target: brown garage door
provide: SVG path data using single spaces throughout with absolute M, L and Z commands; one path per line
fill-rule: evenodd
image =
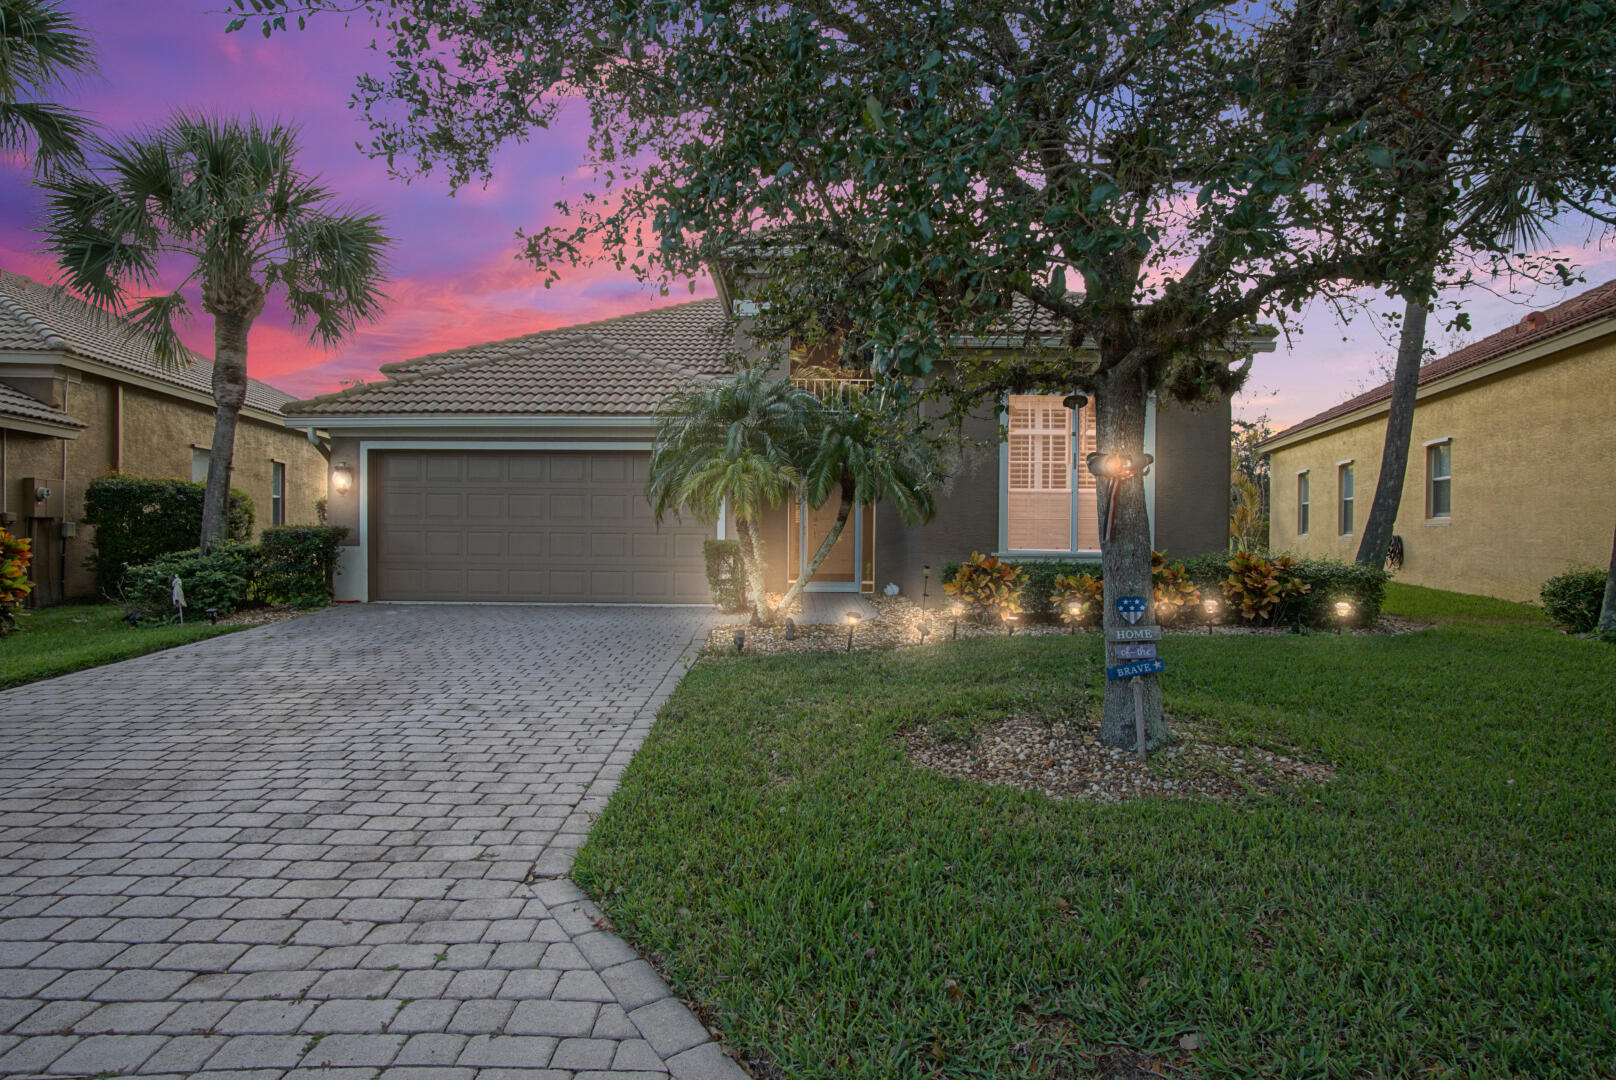
M 672 603 L 709 603 L 701 548 L 712 527 L 670 519 L 657 526 L 643 492 L 649 455 L 642 452 L 398 451 L 372 454 L 370 464 L 373 487 L 372 598 L 384 600 Z

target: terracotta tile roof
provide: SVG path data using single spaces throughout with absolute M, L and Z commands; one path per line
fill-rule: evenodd
M 288 415 L 401 415 L 472 414 L 649 415 L 666 396 L 698 379 L 728 374 L 734 343 L 721 301 L 708 298 L 590 323 L 546 331 L 382 365 L 385 382 L 368 383 L 286 406 Z
M 57 287 L 43 285 L 23 276 L 0 269 L 0 349 L 65 352 L 172 385 L 211 396 L 212 360 L 198 356 L 190 364 L 173 368 L 159 364 L 147 337 L 127 331 L 128 321 L 104 313 Z M 293 397 L 256 379 L 249 379 L 245 403 L 250 407 L 274 413 Z
M 0 383 L 0 422 L 8 417 L 43 422 L 81 429 L 86 428 L 87 424 L 9 385 Z M 5 338 L 0 335 L 0 342 Z
M 1443 357 L 1428 362 L 1421 367 L 1418 383 L 1422 386 L 1557 336 L 1578 327 L 1607 318 L 1616 318 L 1616 279 L 1584 292 L 1546 310 L 1530 312 L 1519 322 Z M 1388 381 L 1271 436 L 1264 446 L 1391 398 L 1392 383 Z

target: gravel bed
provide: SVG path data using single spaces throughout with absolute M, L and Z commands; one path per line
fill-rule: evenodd
M 985 728 L 971 741 L 937 739 L 925 725 L 899 735 L 911 763 L 951 776 L 985 783 L 1037 791 L 1051 798 L 1113 803 L 1141 797 L 1187 797 L 1234 798 L 1254 796 L 1300 782 L 1325 783 L 1335 779 L 1333 767 L 1258 748 L 1229 746 L 1210 741 L 1194 722 L 1169 721 L 1178 742 L 1152 753 L 1143 765 L 1132 750 L 1121 750 L 1100 744 L 1097 725 L 1090 723 L 1047 723 L 1038 719 L 1014 717 Z
M 251 626 L 266 625 L 286 621 L 309 613 L 310 609 L 302 609 L 290 607 L 264 607 L 237 611 L 230 615 L 221 617 L 218 621 L 218 625 L 243 626 Z
M 907 597 L 866 597 L 876 610 L 876 616 L 861 622 L 854 630 L 852 651 L 867 651 L 909 647 L 960 638 L 1005 637 L 1008 630 L 1002 622 L 980 623 L 963 618 L 956 621 L 949 611 L 948 597 L 930 600 L 924 613 L 916 602 Z M 718 626 L 710 632 L 709 647 L 733 652 L 736 632 L 744 630 L 746 654 L 814 653 L 847 650 L 848 628 L 844 625 L 796 626 L 792 640 L 787 641 L 785 625 L 751 627 L 738 615 L 734 620 Z M 1345 635 L 1372 636 L 1407 633 L 1427 628 L 1429 624 L 1384 615 L 1371 627 L 1344 630 Z M 1256 627 L 1244 625 L 1218 625 L 1211 628 L 1212 635 L 1274 635 L 1290 633 L 1288 627 Z M 1060 624 L 1017 622 L 1013 636 L 1040 636 L 1073 632 Z M 1165 627 L 1166 635 L 1207 634 L 1206 626 L 1191 624 L 1183 628 Z M 1078 634 L 1100 634 L 1099 627 L 1078 628 Z

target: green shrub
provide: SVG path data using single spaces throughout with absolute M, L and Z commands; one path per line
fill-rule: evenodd
M 1345 599 L 1352 604 L 1352 613 L 1347 624 L 1361 626 L 1372 625 L 1379 617 L 1390 575 L 1382 566 L 1361 566 L 1356 563 L 1322 559 L 1305 559 L 1295 563 L 1291 574 L 1309 587 L 1307 593 L 1286 600 L 1276 618 L 1282 622 L 1294 622 L 1299 616 L 1304 625 L 1323 628 L 1336 625 L 1335 603 Z
M 94 552 L 88 561 L 102 592 L 116 593 L 128 567 L 147 564 L 167 554 L 196 548 L 200 532 L 205 485 L 178 480 L 108 475 L 94 478 L 86 487 L 84 521 L 95 528 Z M 232 489 L 229 499 L 227 537 L 238 542 L 251 539 L 255 511 L 250 497 Z
M 704 553 L 707 581 L 715 605 L 723 612 L 743 612 L 748 606 L 745 571 L 739 541 L 709 539 L 704 541 Z
M 199 619 L 211 607 L 221 616 L 234 612 L 247 601 L 255 569 L 256 549 L 246 545 L 226 542 L 205 555 L 196 550 L 168 554 L 150 563 L 129 567 L 124 576 L 123 593 L 126 603 L 143 614 L 154 617 L 174 616 L 177 612 L 172 603 L 172 579 L 177 575 L 181 579 L 188 616 Z
M 1548 580 L 1543 586 L 1540 593 L 1546 614 L 1553 622 L 1572 633 L 1589 633 L 1595 629 L 1600 612 L 1608 572 L 1591 568 L 1569 570 Z
M 253 576 L 251 594 L 255 600 L 270 604 L 285 604 L 300 607 L 318 607 L 330 602 L 338 550 L 349 532 L 345 527 L 323 526 L 283 526 L 266 529 L 262 534 L 256 552 L 256 572 Z
M 1067 624 L 1085 624 L 1097 622 L 1103 614 L 1103 579 L 1090 573 L 1061 574 L 1054 579 L 1053 590 L 1049 599 L 1050 605 L 1061 621 Z M 1081 605 L 1075 615 L 1070 606 L 1074 603 Z
M 1054 602 L 1058 592 L 1056 581 L 1058 577 L 1085 574 L 1098 578 L 1103 575 L 1100 563 L 1094 560 L 1068 559 L 1000 559 L 1000 563 L 1019 569 L 1022 574 L 1022 588 L 1020 601 L 1024 612 L 1030 619 L 1045 620 L 1060 617 Z M 940 580 L 946 589 L 962 565 L 958 561 L 943 564 Z
M 16 612 L 34 587 L 29 575 L 29 567 L 32 559 L 31 540 L 17 537 L 0 527 L 0 636 L 17 629 Z

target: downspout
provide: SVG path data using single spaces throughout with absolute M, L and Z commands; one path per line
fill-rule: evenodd
M 67 459 L 68 455 L 68 440 L 64 437 L 60 442 L 62 498 L 63 516 L 58 522 L 58 600 L 62 602 L 66 601 L 66 591 L 68 524 L 67 508 L 69 500 Z M 69 403 L 70 383 L 64 374 L 63 384 L 62 407 L 63 413 L 69 415 Z

